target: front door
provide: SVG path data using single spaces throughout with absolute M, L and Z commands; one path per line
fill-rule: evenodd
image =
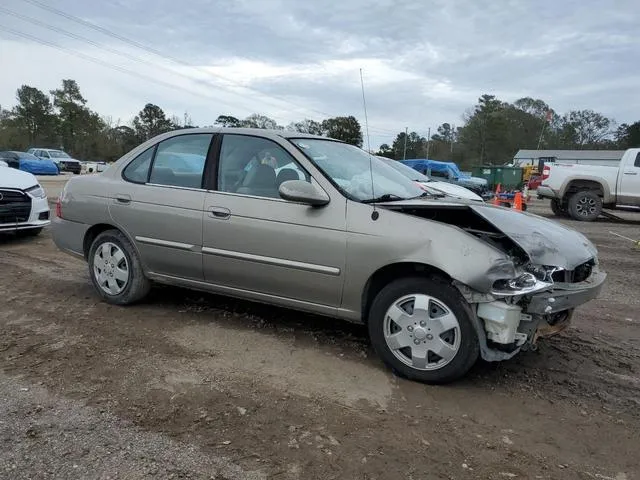
M 203 280 L 201 251 L 202 243 L 202 214 L 206 192 L 203 186 L 203 172 L 213 134 L 186 134 L 169 138 L 143 152 L 128 164 L 123 171 L 122 179 L 113 184 L 109 193 L 109 210 L 114 222 L 124 230 L 135 243 L 147 272 L 196 280 Z
M 307 304 L 338 307 L 341 300 L 346 250 L 345 214 L 346 200 L 343 196 L 332 198 L 329 204 L 319 208 L 283 200 L 279 196 L 278 187 L 283 181 L 303 178 L 307 181 L 316 183 L 295 158 L 294 148 L 263 137 L 234 134 L 227 134 L 222 137 L 215 189 L 206 195 L 203 224 L 203 261 L 205 280 L 240 295 L 257 294 L 275 301 L 287 299 L 286 303 L 302 308 Z
M 618 193 L 619 198 L 618 203 L 632 205 L 640 205 L 640 153 L 638 153 L 634 161 L 628 163 L 627 165 L 621 166 L 620 177 L 620 189 Z

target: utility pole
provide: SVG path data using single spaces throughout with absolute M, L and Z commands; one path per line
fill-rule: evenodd
M 403 160 L 406 160 L 407 139 L 408 135 L 408 127 L 406 127 L 405 130 L 404 148 L 403 155 Z
M 430 128 L 429 126 L 428 131 L 427 146 L 426 151 L 426 155 L 427 159 L 429 159 L 430 143 L 430 136 L 431 138 L 430 132 Z
M 453 124 L 451 127 L 450 145 L 450 149 L 451 155 L 453 152 L 453 146 L 455 135 L 455 127 Z

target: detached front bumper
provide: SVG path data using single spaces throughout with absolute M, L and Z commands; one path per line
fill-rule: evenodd
M 587 280 L 577 283 L 555 283 L 551 292 L 544 292 L 532 296 L 530 301 L 523 311 L 528 314 L 537 315 L 545 315 L 573 309 L 594 299 L 600 294 L 607 276 L 605 272 L 594 270 L 592 274 Z

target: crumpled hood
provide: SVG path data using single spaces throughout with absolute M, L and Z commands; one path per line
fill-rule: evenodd
M 469 207 L 507 236 L 525 251 L 533 263 L 537 265 L 553 266 L 570 270 L 587 261 L 597 256 L 597 251 L 595 247 L 584 235 L 557 222 L 545 219 L 536 215 L 488 205 L 470 204 Z
M 10 167 L 0 166 L 0 187 L 25 190 L 39 184 L 35 176 L 30 173 L 18 170 Z

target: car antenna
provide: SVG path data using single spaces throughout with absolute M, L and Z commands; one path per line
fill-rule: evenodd
M 362 95 L 364 113 L 365 117 L 365 128 L 367 143 L 367 151 L 369 155 L 369 164 L 370 174 L 372 193 L 372 198 L 375 199 L 374 185 L 373 172 L 373 163 L 370 145 L 370 140 L 368 126 L 368 120 L 366 102 L 364 87 L 363 75 L 362 68 L 360 68 L 360 75 Z M 372 220 L 376 221 L 379 217 L 379 213 L 376 208 L 375 201 L 372 205 L 373 207 L 373 211 L 371 215 Z

